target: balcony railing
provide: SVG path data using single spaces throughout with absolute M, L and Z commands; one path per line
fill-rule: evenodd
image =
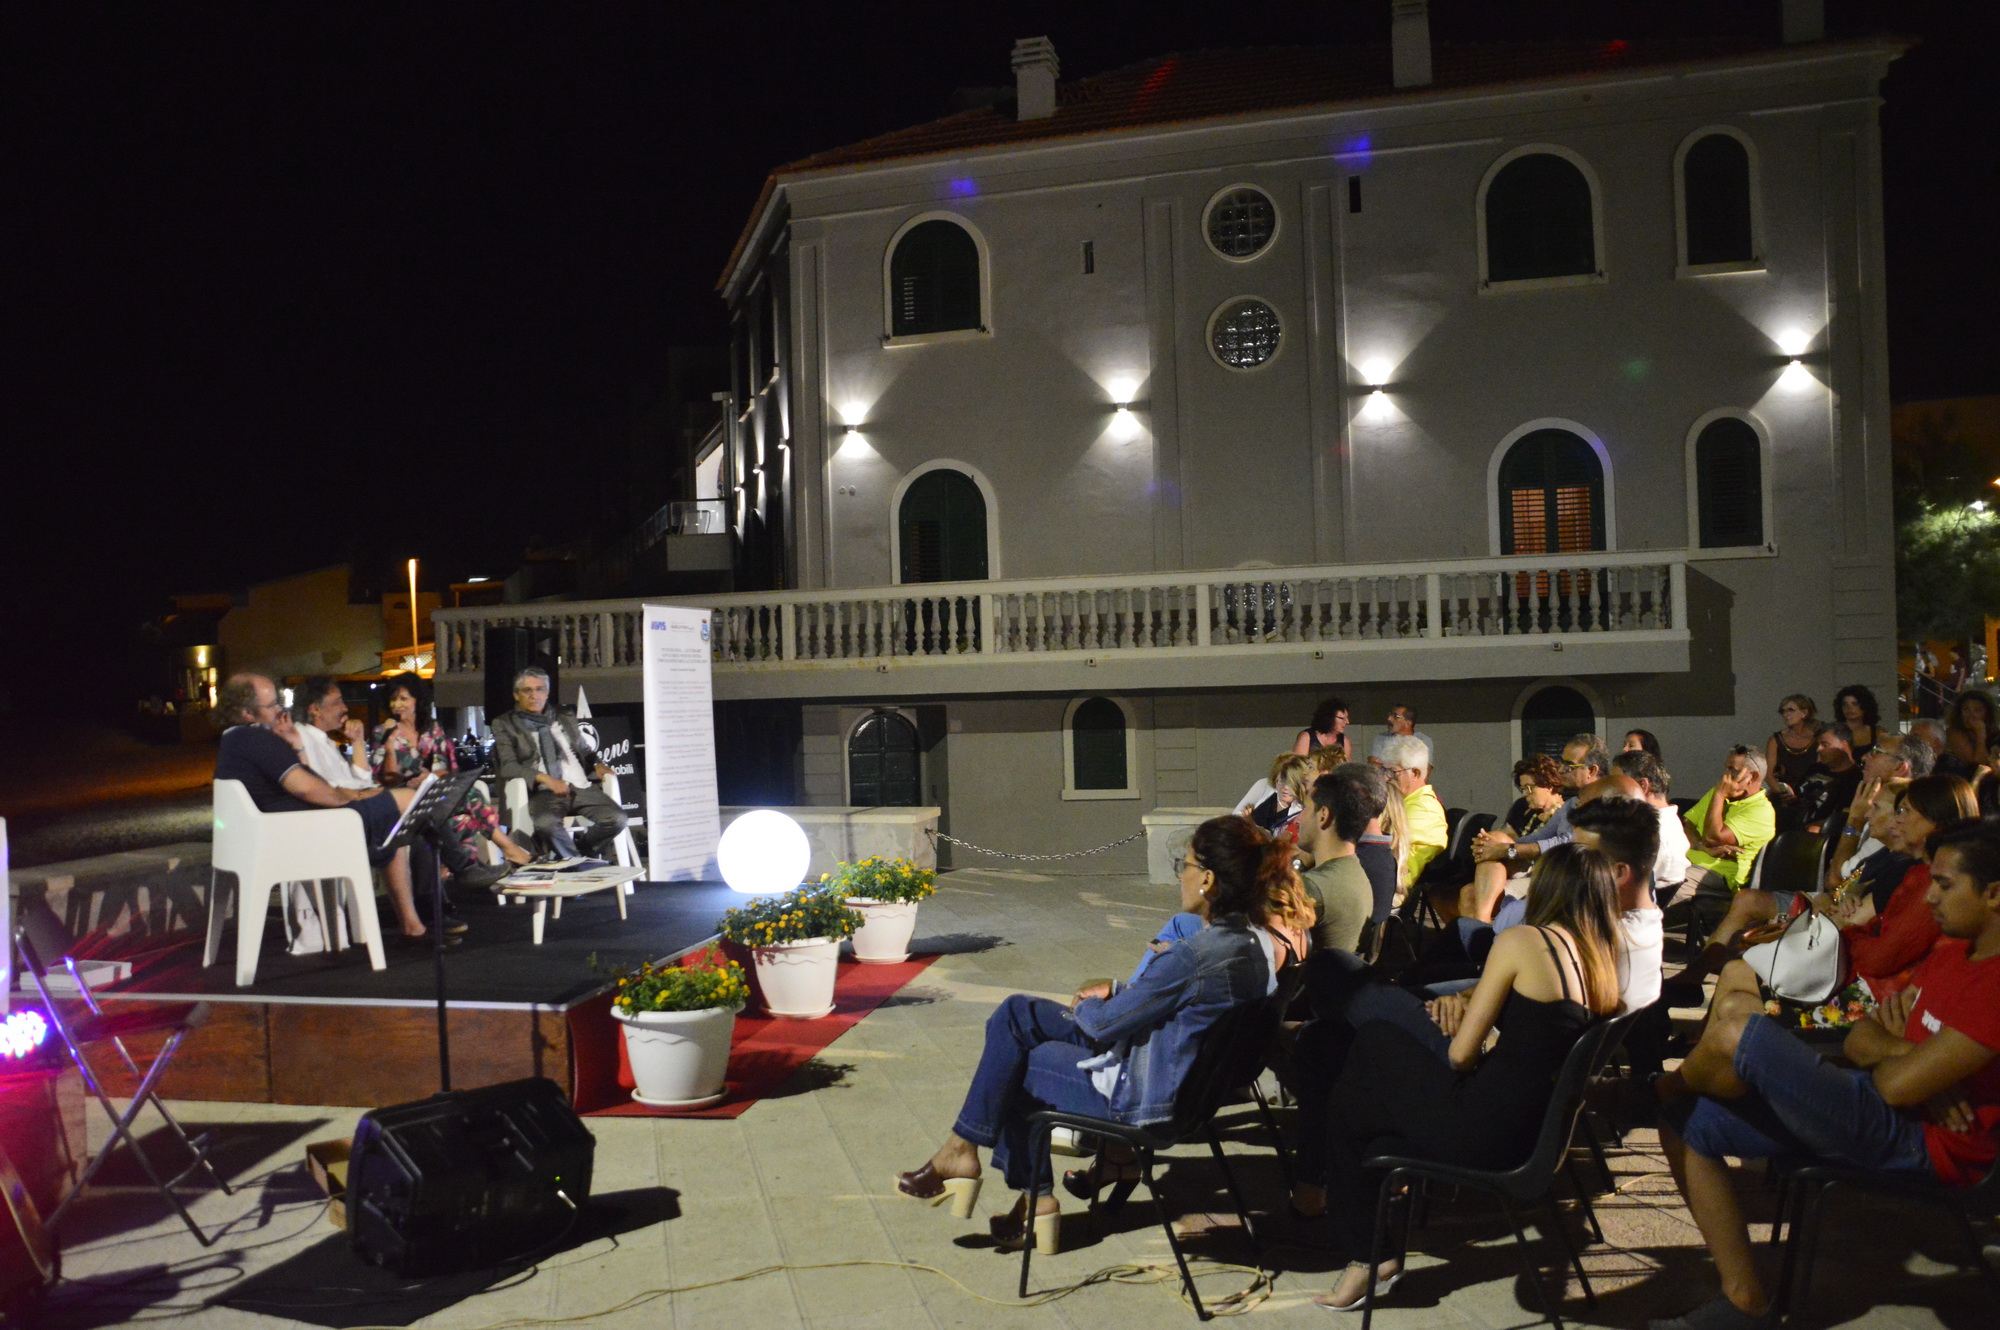
M 1676 552 L 1550 555 L 1372 566 L 1347 565 L 977 582 L 671 598 L 715 609 L 713 644 L 718 671 L 818 668 L 895 660 L 925 662 L 1080 657 L 1355 650 L 1384 643 L 1665 633 L 1686 636 L 1686 555 Z M 477 674 L 483 669 L 483 631 L 488 626 L 525 625 L 553 631 L 568 672 L 639 669 L 641 601 L 451 608 L 435 613 L 442 676 Z

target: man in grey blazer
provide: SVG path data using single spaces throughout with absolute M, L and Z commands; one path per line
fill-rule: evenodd
M 547 673 L 532 667 L 522 670 L 512 682 L 516 708 L 492 721 L 494 744 L 493 760 L 502 781 L 521 777 L 529 787 L 529 810 L 538 836 L 560 857 L 596 857 L 627 825 L 622 808 L 606 794 L 599 783 L 611 773 L 582 732 L 573 715 L 558 710 L 552 703 Z M 572 816 L 584 817 L 591 825 L 573 839 L 563 820 Z

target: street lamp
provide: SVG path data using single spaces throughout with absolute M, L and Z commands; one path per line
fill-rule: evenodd
M 411 650 L 412 662 L 416 660 L 420 638 L 418 630 L 417 579 L 418 559 L 412 558 L 407 561 L 410 590 L 410 609 L 412 629 L 412 646 Z

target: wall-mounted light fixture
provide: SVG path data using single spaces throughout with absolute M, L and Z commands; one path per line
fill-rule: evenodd
M 1365 383 L 1376 391 L 1381 391 L 1387 384 L 1393 371 L 1393 365 L 1385 358 L 1373 358 L 1361 363 L 1358 367 Z
M 1781 331 L 1775 339 L 1780 350 L 1793 364 L 1797 364 L 1807 351 L 1811 343 L 1811 336 L 1801 328 L 1792 328 Z

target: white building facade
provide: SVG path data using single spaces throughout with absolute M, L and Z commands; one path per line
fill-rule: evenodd
M 796 711 L 797 803 L 941 803 L 952 835 L 995 848 L 1046 853 L 1119 839 L 1153 806 L 1228 805 L 1289 744 L 1323 695 L 1339 694 L 1364 738 L 1401 702 L 1436 741 L 1436 782 L 1447 805 L 1504 807 L 1512 761 L 1565 729 L 1654 730 L 1685 794 L 1710 784 L 1731 742 L 1763 743 L 1782 695 L 1865 683 L 1894 710 L 1894 619 L 1876 89 L 1898 45 L 1817 40 L 1665 50 L 1585 44 L 1209 53 L 1057 86 L 1047 44 L 1017 47 L 1018 100 L 814 157 L 774 172 L 722 284 L 738 333 L 731 473 L 738 535 L 777 591 L 718 597 L 717 697 Z M 566 635 L 565 688 L 587 681 L 592 702 L 637 699 L 634 604 L 448 610 L 440 615 L 440 702 L 475 701 L 482 625 L 536 620 Z M 1390 77 L 1419 53 L 1436 79 L 1398 88 Z M 1137 845 L 1092 866 L 1138 868 Z

